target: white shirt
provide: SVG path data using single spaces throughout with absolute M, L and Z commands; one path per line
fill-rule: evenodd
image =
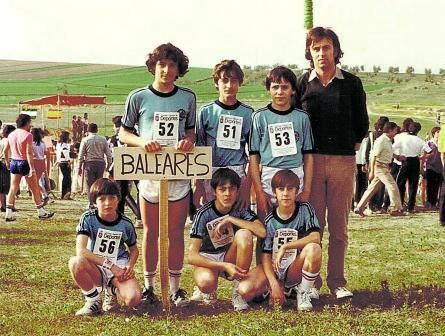
M 395 154 L 400 155 L 407 157 L 418 157 L 422 155 L 424 146 L 424 140 L 417 136 L 405 132 L 395 136 L 394 139 L 393 149 Z

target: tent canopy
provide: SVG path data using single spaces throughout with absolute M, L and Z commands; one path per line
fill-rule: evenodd
M 106 104 L 105 100 L 106 96 L 96 96 L 74 95 L 53 95 L 55 96 L 50 96 L 34 99 L 22 101 L 18 104 L 23 105 L 53 105 L 68 106 L 91 105 L 99 105 Z

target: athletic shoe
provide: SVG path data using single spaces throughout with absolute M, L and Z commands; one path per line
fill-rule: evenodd
M 143 289 L 142 296 L 142 301 L 147 302 L 150 304 L 154 304 L 158 302 L 158 298 L 156 296 L 154 292 L 154 288 L 151 286 L 147 288 L 145 288 Z
M 403 216 L 406 214 L 401 210 L 395 210 L 390 212 L 390 216 Z
M 14 216 L 10 216 L 12 217 L 5 217 L 5 221 L 7 222 L 11 222 L 16 220 L 16 217 Z
M 46 211 L 45 209 L 45 213 L 42 214 L 38 216 L 40 220 L 41 219 L 48 219 L 54 216 L 55 213 L 50 211 Z
M 268 300 L 270 296 L 270 292 L 271 291 L 267 290 L 266 291 L 259 295 L 254 297 L 249 301 L 255 303 L 260 304 Z
M 310 291 L 309 290 L 309 295 L 312 300 L 319 300 L 320 296 L 320 290 L 315 287 L 312 287 Z
M 187 292 L 184 290 L 180 288 L 179 288 L 177 292 L 173 294 L 171 294 L 170 298 L 173 304 L 177 307 L 182 307 L 188 305 L 190 302 L 189 298 L 187 296 Z
M 294 287 L 288 288 L 284 288 L 284 294 L 287 300 L 296 300 L 297 298 L 297 296 L 298 290 L 296 286 Z
M 337 299 L 349 298 L 353 296 L 353 293 L 344 287 L 337 287 L 336 289 L 335 287 L 334 294 L 335 294 Z
M 117 299 L 116 295 L 113 295 L 113 294 L 110 287 L 106 287 L 105 291 L 104 292 L 104 300 L 102 306 L 103 311 L 106 312 L 107 312 L 115 308 L 117 300 Z
M 143 228 L 143 223 L 141 219 L 136 219 L 135 229 L 136 228 Z
M 195 301 L 202 302 L 205 304 L 211 304 L 215 302 L 216 300 L 216 292 L 210 293 L 204 293 L 200 291 L 199 287 L 195 286 L 194 289 L 194 291 L 192 297 L 191 296 L 190 301 Z
M 84 306 L 79 310 L 77 311 L 75 315 L 78 316 L 92 316 L 100 314 L 102 312 L 101 307 L 102 302 L 99 300 L 95 301 L 86 301 Z
M 246 310 L 250 307 L 249 306 L 247 303 L 237 291 L 233 293 L 232 298 L 232 302 L 234 310 L 238 312 L 241 311 Z
M 305 291 L 302 291 L 299 289 L 296 290 L 297 294 L 297 310 L 300 311 L 311 311 L 313 307 L 312 306 L 310 295 L 310 293 Z
M 355 208 L 357 209 L 354 209 L 354 213 L 359 215 L 361 217 L 365 217 L 364 210 L 359 208 Z

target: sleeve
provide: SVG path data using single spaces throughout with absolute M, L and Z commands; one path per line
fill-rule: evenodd
M 432 148 L 430 146 L 430 142 L 428 141 L 426 142 L 425 142 L 423 146 L 422 151 L 428 154 L 432 152 Z
M 135 94 L 135 92 L 131 92 L 128 96 L 125 105 L 125 110 L 122 119 L 122 126 L 127 129 L 132 130 L 134 130 L 135 126 L 137 123 L 139 115 L 138 111 L 139 111 L 138 103 Z
M 266 237 L 263 242 L 262 251 L 263 253 L 267 253 L 271 254 L 273 249 L 273 240 L 275 232 L 275 231 L 270 222 L 266 222 Z
M 258 216 L 252 211 L 248 209 L 241 211 L 239 215 L 241 219 L 252 222 L 258 219 Z
M 355 81 L 354 86 L 352 93 L 352 117 L 353 127 L 355 135 L 355 143 L 361 143 L 362 139 L 366 136 L 369 126 L 369 122 L 366 104 L 366 94 L 363 88 L 361 80 L 357 77 L 354 77 Z
M 33 137 L 31 133 L 29 133 L 26 138 L 26 140 L 25 140 L 27 144 L 29 144 L 32 148 L 33 141 Z
M 106 142 L 106 138 L 104 141 L 104 145 L 105 153 L 107 160 L 107 165 L 110 166 L 113 161 L 112 158 L 112 154 L 109 146 L 107 140 Z
M 310 203 L 304 202 L 305 203 L 301 203 L 301 207 L 305 209 L 305 216 L 306 230 L 306 234 L 308 234 L 312 232 L 319 232 L 320 230 L 320 226 L 318 220 L 318 219 L 315 213 L 315 209 L 313 207 Z
M 309 117 L 306 113 L 304 113 L 305 117 L 303 124 L 303 136 L 302 153 L 304 154 L 313 152 L 313 145 L 314 141 L 313 138 L 312 129 Z
M 249 141 L 249 154 L 251 155 L 260 153 L 260 128 L 258 123 L 259 119 L 259 113 L 254 113 L 252 117 L 252 124 L 250 132 Z
M 189 107 L 189 112 L 187 115 L 185 124 L 185 128 L 186 130 L 195 128 L 196 114 L 196 97 L 194 93 L 192 91 L 191 96 L 192 96 L 190 100 Z
M 90 232 L 91 232 L 89 223 L 88 218 L 89 216 L 86 214 L 89 212 L 85 212 L 85 213 L 81 215 L 78 226 L 76 228 L 76 234 L 78 235 L 80 234 L 90 236 Z
M 126 226 L 127 230 L 127 241 L 125 241 L 126 245 L 129 247 L 133 246 L 137 244 L 137 235 L 134 227 L 130 221 L 127 222 L 128 225 Z
M 203 215 L 203 213 L 197 213 L 194 218 L 190 232 L 190 238 L 194 238 L 203 239 L 206 233 L 205 230 L 206 222 L 207 224 L 206 216 Z
M 196 145 L 199 146 L 205 146 L 206 144 L 205 138 L 206 132 L 203 119 L 203 117 L 205 112 L 204 108 L 201 108 L 198 113 L 197 115 L 196 122 L 195 130 L 196 134 Z

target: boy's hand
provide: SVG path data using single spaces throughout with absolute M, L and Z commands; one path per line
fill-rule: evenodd
M 176 147 L 176 149 L 184 152 L 188 152 L 193 150 L 194 146 L 194 144 L 190 141 L 187 139 L 183 139 L 178 142 L 175 147 Z
M 232 224 L 230 220 L 230 216 L 229 216 L 225 218 L 218 223 L 214 230 L 214 236 L 216 239 L 220 239 L 227 229 L 229 225 L 233 225 Z
M 276 281 L 271 284 L 270 283 L 271 291 L 270 302 L 274 307 L 278 307 L 283 305 L 285 301 L 285 298 L 284 293 L 281 287 L 277 281 Z
M 160 151 L 162 148 L 158 141 L 152 140 L 144 141 L 140 146 L 141 147 L 147 152 L 153 152 Z
M 275 261 L 273 263 L 273 267 L 275 272 L 278 272 L 280 268 L 281 262 L 282 259 L 286 251 L 285 245 L 284 245 L 282 246 L 281 246 L 277 253 Z
M 121 279 L 118 280 L 120 281 L 125 281 L 131 279 L 135 277 L 135 273 L 133 267 L 130 265 L 126 265 L 123 269 L 124 271 L 123 276 L 122 274 Z
M 113 274 L 118 280 L 118 281 L 122 281 L 121 279 L 125 273 L 125 270 L 121 268 L 115 264 L 114 263 L 110 270 Z
M 243 279 L 247 277 L 247 270 L 244 270 L 239 267 L 238 266 L 231 263 L 225 263 L 224 271 L 228 274 L 228 280 L 239 280 Z

